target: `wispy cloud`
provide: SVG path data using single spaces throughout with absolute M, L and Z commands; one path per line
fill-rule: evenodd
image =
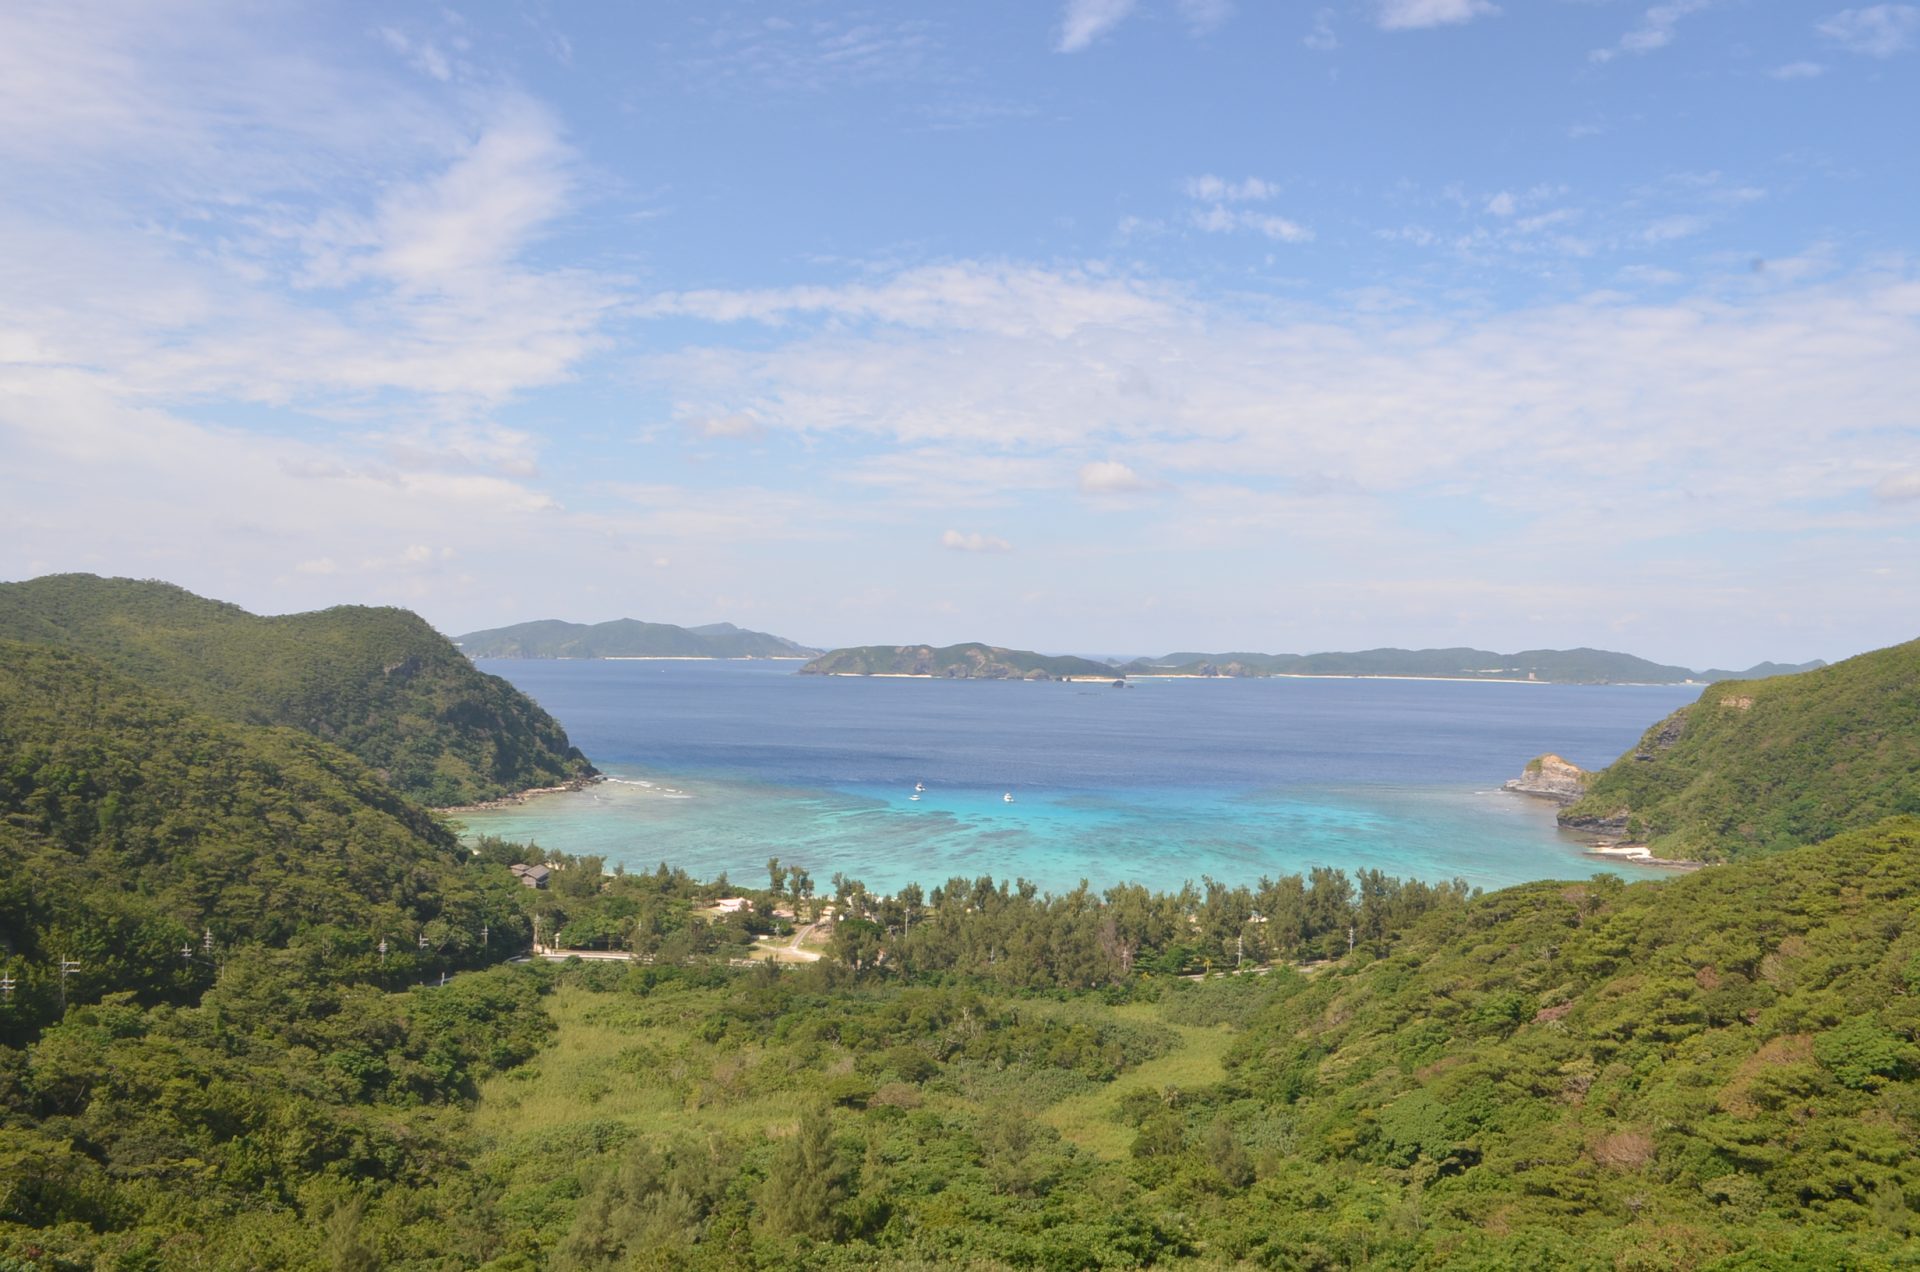
M 1920 470 L 1911 470 L 1887 476 L 1874 487 L 1875 498 L 1889 502 L 1908 502 L 1920 500 Z
M 1074 53 L 1084 50 L 1128 17 L 1135 9 L 1135 0 L 1067 0 L 1062 16 L 1055 49 L 1062 53 Z
M 1126 464 L 1118 461 L 1106 460 L 1088 463 L 1079 470 L 1078 485 L 1081 493 L 1092 495 L 1118 495 L 1138 493 L 1154 489 L 1155 485 Z
M 941 545 L 949 550 L 973 553 L 1004 553 L 1013 551 L 1013 545 L 1003 538 L 977 532 L 965 533 L 949 528 L 941 537 Z
M 1209 233 L 1254 232 L 1278 242 L 1301 243 L 1311 241 L 1315 236 L 1310 228 L 1287 217 L 1231 206 L 1240 203 L 1270 201 L 1280 193 L 1279 187 L 1270 181 L 1251 176 L 1237 180 L 1208 174 L 1187 178 L 1181 186 L 1189 199 L 1203 205 L 1189 210 L 1187 220 L 1193 227 Z
M 1233 0 L 1176 0 L 1177 9 L 1192 32 L 1197 35 L 1204 35 L 1224 25 L 1233 15 L 1235 11 Z
M 1420 29 L 1467 23 L 1479 18 L 1498 14 L 1501 10 L 1488 0 L 1378 0 L 1375 9 L 1376 24 L 1382 29 L 1391 31 Z
M 1303 46 L 1318 52 L 1330 52 L 1340 47 L 1340 40 L 1333 26 L 1334 12 L 1331 8 L 1321 8 L 1315 12 L 1313 25 L 1301 41 Z
M 1771 78 L 1784 81 L 1803 80 L 1816 78 L 1824 74 L 1826 67 L 1820 63 L 1808 61 L 1796 61 L 1773 68 L 1768 73 Z
M 1642 55 L 1664 48 L 1672 42 L 1679 22 L 1686 17 L 1711 7 L 1717 0 L 1672 0 L 1646 9 L 1639 25 L 1626 32 L 1614 46 L 1592 50 L 1589 55 L 1591 62 L 1604 63 L 1622 54 Z
M 1920 7 L 1908 4 L 1880 4 L 1869 7 L 1839 11 L 1815 26 L 1819 34 L 1847 51 L 1878 58 L 1887 58 L 1911 48 L 1920 34 Z
M 1214 202 L 1259 201 L 1273 198 L 1279 193 L 1278 187 L 1272 183 L 1257 177 L 1248 177 L 1238 181 L 1208 174 L 1185 179 L 1183 188 L 1188 197 L 1195 200 Z

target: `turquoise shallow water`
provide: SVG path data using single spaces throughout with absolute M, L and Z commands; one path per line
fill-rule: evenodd
M 792 663 L 487 662 L 482 667 L 513 680 L 555 714 L 613 781 L 509 809 L 465 814 L 467 827 L 644 869 L 665 860 L 699 875 L 758 882 L 770 855 L 806 867 L 821 884 L 840 871 L 881 890 L 961 876 L 1025 877 L 1050 890 L 1134 881 L 1165 889 L 1208 876 L 1234 885 L 1323 865 L 1495 887 L 1533 879 L 1608 872 L 1647 878 L 1664 872 L 1593 858 L 1554 828 L 1552 806 L 1497 789 L 1529 756 L 1551 748 L 1587 766 L 1605 763 L 1697 690 L 1671 687 L 1580 687 L 1365 680 L 1162 682 L 1121 690 L 1085 685 L 972 683 L 794 677 Z

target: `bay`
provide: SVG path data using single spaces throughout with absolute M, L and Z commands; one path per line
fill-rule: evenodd
M 1165 889 L 1208 877 L 1233 885 L 1326 865 L 1493 888 L 1540 878 L 1579 878 L 1598 872 L 1656 878 L 1663 870 L 1589 856 L 1582 840 L 1556 830 L 1552 805 L 1499 790 L 1530 756 L 1552 750 L 1587 768 L 1611 762 L 1657 720 L 1697 695 L 1699 686 L 1584 686 L 1378 679 L 1144 680 L 1124 688 L 1087 684 L 797 676 L 795 662 L 481 660 L 548 709 L 611 780 L 588 789 L 460 816 L 470 832 L 503 835 L 641 870 L 664 860 L 698 875 L 758 884 L 769 856 L 806 867 L 822 886 L 838 871 L 880 890 L 982 875 L 1028 879 L 1049 890 L 1132 882 Z

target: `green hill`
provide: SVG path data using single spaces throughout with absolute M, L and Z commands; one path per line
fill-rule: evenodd
M 1911 642 L 1798 675 L 1712 684 L 1698 699 L 1649 729 L 1635 749 L 1589 780 L 1587 796 L 1561 812 L 1561 821 L 1573 828 L 1627 835 L 1648 843 L 1662 856 L 1719 861 L 1809 842 L 1895 814 L 1920 812 L 1920 642 Z
M 945 647 L 917 646 L 872 646 L 837 649 L 811 661 L 801 669 L 802 674 L 850 675 L 904 675 L 972 679 L 1016 679 L 1045 680 L 1083 677 L 1113 679 L 1121 675 L 1112 665 L 1072 656 L 1049 656 L 1030 651 L 1010 650 L 975 642 Z
M 464 654 L 474 658 L 608 658 L 637 657 L 738 658 L 793 658 L 814 656 L 822 652 L 770 634 L 742 629 L 728 622 L 689 627 L 622 619 L 589 625 L 555 620 L 542 620 L 469 633 L 455 639 Z
M 552 718 L 504 680 L 479 672 L 448 641 L 413 613 L 399 609 L 343 606 L 311 613 L 265 618 L 165 583 L 60 574 L 0 587 L 0 638 L 77 650 L 100 659 L 152 688 L 177 696 L 200 710 L 242 723 L 292 726 L 349 750 L 412 799 L 439 806 L 469 803 L 589 775 L 594 771 Z
M 1415 650 L 1387 648 L 1350 652 L 1329 652 L 1306 655 L 1235 652 L 1209 654 L 1186 651 L 1127 664 L 1128 675 L 1206 675 L 1237 676 L 1306 675 L 1535 680 L 1559 683 L 1678 683 L 1802 671 L 1825 665 L 1817 662 L 1794 666 L 1766 662 L 1749 672 L 1697 671 L 1674 665 L 1661 665 L 1629 654 L 1585 648 L 1566 650 L 1529 650 L 1506 654 L 1464 647 Z
M 72 996 L 87 999 L 121 988 L 161 997 L 190 987 L 207 970 L 177 954 L 210 929 L 219 943 L 280 945 L 313 928 L 335 930 L 341 962 L 372 961 L 372 944 L 384 933 L 412 948 L 423 930 L 443 947 L 471 948 L 489 914 L 505 938 L 515 915 L 509 882 L 505 904 L 486 904 L 451 833 L 343 750 L 291 729 L 242 725 L 208 716 L 146 689 L 84 654 L 0 641 L 0 960 L 24 982 L 3 1023 L 15 1028 L 56 1013 L 58 959 L 81 960 Z

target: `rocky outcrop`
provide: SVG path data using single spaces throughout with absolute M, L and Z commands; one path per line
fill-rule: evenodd
M 1509 791 L 1549 799 L 1562 804 L 1570 804 L 1581 798 L 1592 775 L 1556 754 L 1548 753 L 1529 761 L 1520 777 L 1507 781 L 1503 787 Z

